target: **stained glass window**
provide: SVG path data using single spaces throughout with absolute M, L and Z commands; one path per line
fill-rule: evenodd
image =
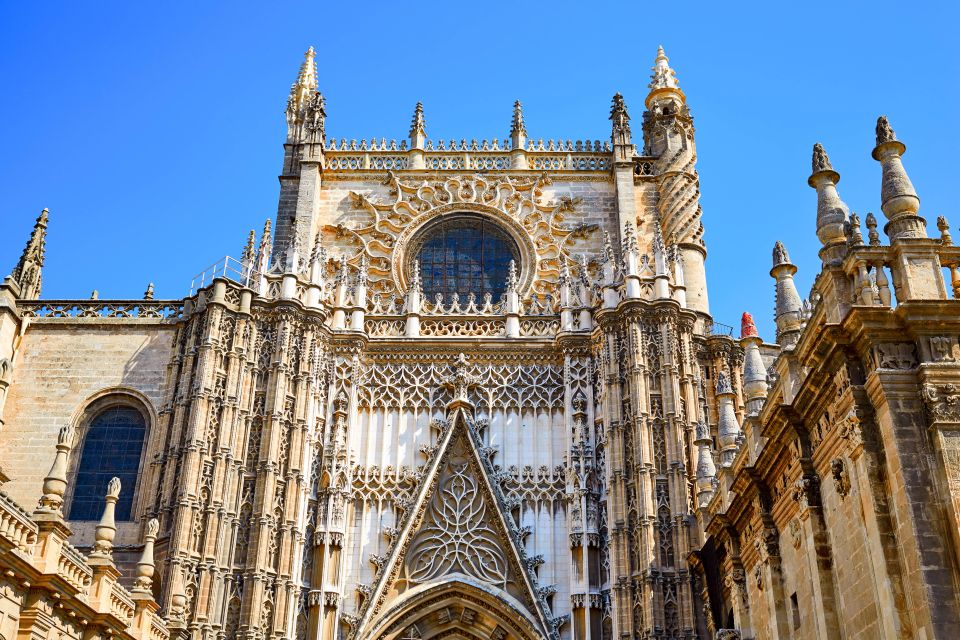
M 458 216 L 435 224 L 429 230 L 415 258 L 419 260 L 424 293 L 431 302 L 437 293 L 441 293 L 447 301 L 453 293 L 457 293 L 464 302 L 472 292 L 480 303 L 484 294 L 490 292 L 495 302 L 504 293 L 510 261 L 515 259 L 519 273 L 520 264 L 517 246 L 507 233 L 495 224 L 480 218 Z
M 81 457 L 73 487 L 74 491 L 69 514 L 71 520 L 99 520 L 102 514 L 107 486 L 112 477 L 118 477 L 121 482 L 121 492 L 116 507 L 116 521 L 131 521 L 132 506 L 146 430 L 144 418 L 138 410 L 128 406 L 115 406 L 104 410 L 94 417 L 83 441 Z

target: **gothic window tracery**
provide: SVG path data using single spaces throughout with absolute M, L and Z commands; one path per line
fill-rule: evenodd
M 112 477 L 119 477 L 122 489 L 116 507 L 115 517 L 117 521 L 128 521 L 132 519 L 133 502 L 146 433 L 146 419 L 139 409 L 120 403 L 115 403 L 97 412 L 90 422 L 83 441 L 73 489 L 70 511 L 70 520 L 98 520 L 103 512 L 106 487 Z
M 438 293 L 448 300 L 454 293 L 465 299 L 471 293 L 479 297 L 489 292 L 495 300 L 504 293 L 511 259 L 519 266 L 520 258 L 519 250 L 512 238 L 496 224 L 481 217 L 460 215 L 447 218 L 430 226 L 423 232 L 414 253 L 414 260 L 419 262 L 424 293 L 431 301 Z

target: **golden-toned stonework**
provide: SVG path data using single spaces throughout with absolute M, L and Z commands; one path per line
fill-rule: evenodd
M 850 212 L 837 191 L 838 176 L 821 144 L 815 145 L 809 183 L 817 192 L 815 225 L 823 266 L 808 296 L 800 296 L 786 247 L 774 246 L 776 340 L 765 344 L 746 313 L 738 340 L 709 314 L 693 118 L 663 49 L 656 56 L 642 120 L 643 146 L 635 146 L 625 97 L 612 97 L 610 141 L 533 140 L 516 102 L 508 139 L 429 141 L 423 105 L 416 105 L 408 140 L 354 140 L 330 138 L 311 48 L 290 93 L 278 213 L 259 236 L 251 231 L 239 260 L 225 258 L 195 278 L 187 298 L 156 301 L 151 284 L 141 300 L 47 300 L 40 298 L 48 215 L 44 210 L 19 261 L 0 291 L 0 639 L 509 640 L 960 638 L 960 319 L 960 254 L 942 217 L 931 239 L 901 158 L 906 148 L 883 117 L 876 130 L 884 225 Z

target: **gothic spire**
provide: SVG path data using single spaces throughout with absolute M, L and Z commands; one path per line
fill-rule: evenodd
M 321 93 L 317 90 L 318 84 L 314 50 L 311 46 L 305 53 L 305 59 L 300 68 L 296 82 L 293 83 L 287 103 L 286 116 L 288 127 L 288 140 L 302 142 L 322 142 L 325 134 L 325 102 Z
M 422 103 L 417 101 L 411 123 L 409 134 L 411 148 L 416 149 L 423 149 L 426 140 L 424 111 Z
M 527 132 L 525 125 L 521 102 L 518 99 L 514 104 L 512 121 L 510 135 L 512 143 L 512 148 L 516 149 L 520 148 L 524 148 L 526 144 Z
M 37 219 L 30 237 L 18 262 L 11 275 L 12 279 L 20 286 L 20 299 L 38 299 L 41 292 L 42 271 L 45 255 L 45 243 L 48 218 L 48 209 L 44 208 Z
M 651 76 L 651 81 L 648 87 L 653 91 L 664 89 L 670 89 L 679 90 L 679 84 L 674 70 L 670 67 L 668 58 L 665 54 L 663 46 L 659 45 L 654 65 L 651 69 L 653 72 Z
M 298 109 L 304 106 L 317 88 L 317 71 L 315 61 L 315 50 L 311 45 L 305 53 L 305 58 L 300 68 L 296 82 L 292 84 L 288 103 L 288 107 L 295 105 Z
M 907 147 L 898 139 L 886 116 L 879 116 L 876 127 L 876 145 L 871 156 L 881 163 L 882 171 L 881 198 L 881 209 L 891 223 L 884 229 L 892 242 L 901 238 L 927 238 L 924 220 L 918 216 L 920 203 L 919 198 L 902 163 L 901 158 Z

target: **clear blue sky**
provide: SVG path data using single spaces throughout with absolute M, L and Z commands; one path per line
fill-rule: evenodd
M 42 206 L 51 210 L 43 297 L 86 297 L 96 288 L 103 298 L 140 297 L 148 281 L 156 282 L 157 297 L 185 296 L 192 276 L 225 254 L 238 255 L 247 231 L 275 214 L 287 92 L 308 45 L 317 47 L 320 86 L 327 99 L 327 132 L 340 138 L 404 138 L 415 101 L 424 101 L 430 138 L 481 138 L 507 135 L 512 101 L 523 100 L 530 135 L 545 138 L 608 138 L 610 95 L 621 90 L 638 125 L 656 45 L 664 44 L 695 116 L 712 311 L 718 321 L 737 325 L 741 311 L 752 310 L 766 339 L 772 339 L 773 286 L 768 274 L 772 243 L 782 238 L 800 269 L 799 288 L 805 295 L 817 269 L 814 191 L 807 186 L 812 143 L 822 141 L 841 176 L 840 194 L 854 211 L 879 213 L 880 166 L 870 158 L 877 115 L 886 114 L 908 149 L 904 160 L 932 229 L 939 213 L 960 224 L 954 166 L 958 144 L 960 58 L 955 30 L 960 17 L 956 3 L 826 3 L 791 12 L 772 2 L 738 10 L 733 3 L 569 2 L 351 2 L 271 3 L 0 3 L 0 141 L 0 271 L 10 271 Z

